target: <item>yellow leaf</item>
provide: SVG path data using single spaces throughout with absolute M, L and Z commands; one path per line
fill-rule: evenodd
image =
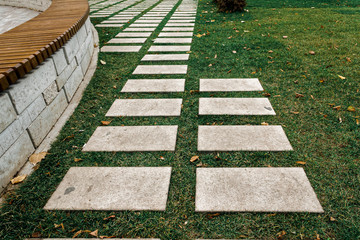
M 303 165 L 305 165 L 307 163 L 302 161 L 297 161 L 296 163 Z
M 339 75 L 338 76 L 339 78 L 343 80 L 347 79 L 346 78 L 346 77 Z
M 91 236 L 98 237 L 98 229 L 90 233 Z
M 266 122 L 262 122 L 261 125 L 266 126 L 270 125 Z
M 84 160 L 79 158 L 74 158 L 74 161 L 77 162 Z
M 44 159 L 47 154 L 47 152 L 42 152 L 38 153 L 35 153 L 30 156 L 29 161 L 34 165 L 35 165 L 40 162 L 43 160 L 41 159 Z
M 356 124 L 359 125 L 360 125 L 360 120 L 358 119 L 356 119 Z
M 63 223 L 59 224 L 54 224 L 55 229 L 56 228 L 60 228 L 61 227 L 64 231 L 64 227 Z
M 110 121 L 101 121 L 102 125 L 106 126 L 110 124 L 112 122 Z
M 194 35 L 199 38 L 203 36 L 203 35 L 199 33 L 200 34 Z
M 349 106 L 347 109 L 347 111 L 354 112 L 356 111 L 354 107 L 353 106 Z
M 18 176 L 12 179 L 11 178 L 11 182 L 13 185 L 23 182 L 27 176 L 28 175 L 20 175 L 22 176 Z
M 82 233 L 82 230 L 77 231 L 75 234 L 74 234 L 72 238 L 75 238 Z
M 313 51 L 309 51 L 309 54 L 314 55 L 315 55 L 315 52 Z
M 199 156 L 193 156 L 192 158 L 191 156 L 190 162 L 194 162 L 199 159 Z
M 299 112 L 297 112 L 291 111 L 291 113 L 295 114 L 299 114 Z
M 332 217 L 330 217 L 330 221 L 336 221 L 336 219 Z

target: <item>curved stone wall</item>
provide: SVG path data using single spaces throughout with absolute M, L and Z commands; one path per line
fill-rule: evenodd
M 87 71 L 95 50 L 94 43 L 98 41 L 96 36 L 95 29 L 91 24 L 88 18 L 86 22 L 80 29 L 64 46 L 35 69 L 5 91 L 0 93 L 0 171 L 0 193 L 6 187 L 10 180 L 21 168 L 26 162 L 28 158 L 42 142 L 51 130 L 57 121 L 69 104 L 79 86 L 82 82 Z
M 52 1 L 50 0 L 0 0 L 0 5 L 10 6 L 17 7 L 21 7 L 31 9 L 38 11 L 45 11 L 46 9 L 50 7 Z

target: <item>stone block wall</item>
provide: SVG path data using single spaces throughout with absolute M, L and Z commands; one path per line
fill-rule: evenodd
M 0 93 L 0 192 L 2 192 L 9 182 L 12 177 L 17 173 L 26 162 L 28 158 L 42 142 L 59 118 L 68 105 L 82 81 L 87 70 L 94 52 L 94 40 L 93 27 L 88 19 L 79 31 L 59 50 L 30 73 L 23 78 L 19 79 L 17 83 L 10 86 L 8 90 Z
M 0 0 L 0 5 L 10 6 L 17 7 L 21 7 L 30 9 L 38 11 L 44 11 L 48 8 L 50 7 L 52 1 L 50 0 Z

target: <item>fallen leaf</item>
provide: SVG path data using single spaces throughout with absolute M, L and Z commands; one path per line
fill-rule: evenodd
M 332 108 L 335 110 L 340 110 L 341 106 L 336 106 Z
M 74 158 L 75 163 L 76 162 L 79 162 L 83 160 L 83 159 L 78 158 Z
M 112 87 L 115 89 L 117 89 L 117 86 L 115 85 Z
M 268 53 L 273 53 L 273 51 L 271 50 L 269 50 Z
M 105 61 L 101 60 L 100 59 L 100 63 L 103 65 L 107 64 L 106 63 Z
M 63 142 L 71 139 L 74 138 L 74 134 L 71 135 L 66 137 L 62 140 Z
M 305 165 L 307 163 L 303 161 L 297 161 L 296 163 L 298 164 Z
M 276 235 L 278 235 L 277 238 L 279 239 L 283 239 L 283 236 L 287 234 L 286 233 L 284 230 L 280 232 Z
M 214 65 L 210 64 L 207 66 L 210 67 Z
M 214 59 L 218 58 L 217 57 L 217 54 L 215 54 Z
M 346 57 L 346 60 L 351 63 L 352 62 L 350 58 L 348 57 Z
M 117 236 L 101 236 L 98 238 L 103 239 L 105 238 L 106 239 L 112 238 L 115 238 Z
M 199 156 L 193 156 L 192 158 L 191 156 L 190 162 L 194 162 L 199 159 Z
M 289 37 L 287 36 L 283 36 L 283 39 L 287 39 Z
M 262 122 L 261 125 L 266 126 L 270 125 L 266 122 Z
M 162 156 L 160 156 L 160 159 L 162 160 L 166 159 Z
M 315 55 L 315 52 L 313 51 L 309 51 L 310 56 L 311 55 Z
M 335 218 L 331 217 L 330 216 L 330 221 L 337 221 Z
M 299 112 L 297 112 L 291 111 L 291 113 L 295 114 L 299 114 Z
M 208 220 L 209 219 L 213 219 L 215 217 L 220 216 L 220 213 L 211 213 L 213 214 L 210 213 L 208 214 L 207 215 Z
M 233 54 L 234 52 L 234 54 L 238 52 L 234 51 L 236 50 L 232 51 Z
M 74 234 L 72 238 L 75 238 L 83 232 L 84 231 L 80 230 L 78 231 Z
M 203 35 L 199 33 L 200 34 L 194 35 L 199 38 L 203 36 Z
M 34 238 L 40 238 L 41 237 L 41 233 L 39 232 L 36 232 L 32 233 L 31 237 Z
M 295 97 L 297 98 L 304 97 L 304 95 L 299 93 L 296 93 Z
M 343 80 L 347 79 L 346 78 L 346 77 L 339 75 L 338 76 L 339 78 Z
M 115 218 L 115 215 L 110 215 L 110 216 L 103 219 L 104 220 L 108 220 L 112 218 Z
M 112 121 L 101 121 L 101 124 L 105 126 L 109 125 L 111 122 Z
M 30 156 L 29 161 L 34 165 L 35 165 L 43 160 L 47 154 L 47 152 L 41 152 L 39 153 L 35 153 Z
M 263 93 L 263 96 L 270 97 L 272 95 L 268 93 Z
M 347 109 L 347 111 L 351 112 L 355 112 L 356 110 L 353 106 L 349 106 Z
M 63 223 L 59 224 L 54 224 L 55 229 L 56 228 L 60 228 L 60 227 L 64 230 L 65 229 Z
M 11 178 L 11 182 L 13 185 L 23 182 L 27 176 L 28 175 L 20 175 L 22 176 L 18 176 L 12 179 Z
M 359 125 L 360 125 L 360 120 L 358 119 L 356 119 L 356 124 Z
M 98 229 L 94 231 L 89 233 L 91 236 L 98 237 Z

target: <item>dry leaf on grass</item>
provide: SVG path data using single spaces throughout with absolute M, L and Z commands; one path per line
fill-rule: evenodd
M 54 224 L 54 227 L 57 228 L 62 228 L 64 230 L 65 229 L 63 223 L 59 224 Z
M 75 163 L 76 162 L 79 162 L 83 160 L 83 159 L 78 158 L 74 158 Z
M 336 221 L 336 219 L 332 217 L 330 217 L 330 221 Z
M 111 122 L 112 121 L 101 121 L 101 124 L 105 126 L 109 125 Z
M 30 156 L 29 161 L 34 165 L 35 165 L 43 160 L 47 154 L 47 152 L 41 152 L 39 153 L 35 153 Z
M 311 55 L 315 55 L 315 52 L 313 51 L 309 51 L 310 56 Z
M 11 182 L 13 185 L 23 182 L 27 176 L 28 175 L 20 175 L 22 176 L 18 176 L 12 179 L 11 178 Z
M 92 232 L 90 232 L 90 235 L 96 237 L 98 237 L 98 229 Z
M 297 98 L 304 97 L 304 95 L 299 93 L 296 93 L 295 97 Z
M 190 162 L 194 162 L 199 159 L 199 156 L 193 156 L 192 158 L 191 156 Z
M 347 109 L 347 111 L 351 112 L 355 112 L 356 111 L 354 107 L 353 106 L 349 106 Z
M 107 64 L 106 63 L 105 61 L 101 60 L 100 59 L 100 63 L 103 65 Z
M 84 231 L 80 230 L 78 231 L 74 234 L 72 238 L 75 238 L 83 232 Z
M 339 78 L 343 80 L 347 79 L 346 78 L 346 77 L 339 75 L 338 76 Z
M 261 125 L 266 126 L 270 125 L 266 122 L 262 122 Z
M 296 162 L 297 164 L 306 165 L 306 162 L 302 161 L 298 161 Z
M 115 215 L 110 215 L 110 216 L 103 219 L 104 221 L 108 220 L 112 218 L 115 218 Z

